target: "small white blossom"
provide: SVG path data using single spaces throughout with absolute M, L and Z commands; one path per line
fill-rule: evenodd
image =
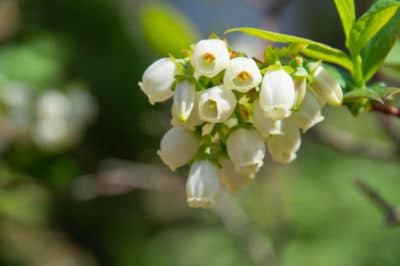
M 340 106 L 342 104 L 343 96 L 343 92 L 338 81 L 327 71 L 321 66 L 318 66 L 315 70 L 313 74 L 313 82 L 311 83 L 311 87 L 315 93 L 329 104 L 336 106 Z
M 158 153 L 163 162 L 173 171 L 177 168 L 182 166 L 188 163 L 193 159 L 197 152 L 200 143 L 198 139 L 194 134 L 194 133 L 181 127 L 173 127 L 167 131 L 161 140 L 160 149 Z
M 216 199 L 220 190 L 220 183 L 218 174 L 219 170 L 217 166 L 213 163 L 207 160 L 203 160 L 201 161 L 197 161 L 192 164 L 187 181 L 186 187 L 187 197 L 187 201 L 190 207 L 198 208 L 199 207 L 206 208 L 210 208 L 215 205 Z
M 267 72 L 264 76 L 261 87 L 259 102 L 261 107 L 264 111 L 265 115 L 271 119 L 276 120 L 280 120 L 290 116 L 291 112 L 291 108 L 293 107 L 295 100 L 295 92 L 294 83 L 292 77 L 288 73 L 283 70 L 275 70 L 273 71 Z
M 299 149 L 301 144 L 301 135 L 298 129 L 288 122 L 284 122 L 281 135 L 272 136 L 268 139 L 267 143 L 267 147 L 270 154 L 273 160 L 280 163 L 289 163 L 296 158 L 296 153 Z
M 234 166 L 231 160 L 223 158 L 220 162 L 221 166 L 219 173 L 220 179 L 221 177 L 221 182 L 229 192 L 236 192 L 238 191 L 250 181 L 251 179 L 248 175 L 244 175 L 239 173 L 235 171 Z
M 44 149 L 54 149 L 61 148 L 75 141 L 77 137 L 75 128 L 71 127 L 65 119 L 49 118 L 45 119 L 40 119 L 37 124 L 34 128 L 33 133 L 33 140 L 35 144 Z
M 225 73 L 223 82 L 225 88 L 236 90 L 244 93 L 257 86 L 258 86 L 262 79 L 261 73 L 256 63 L 253 59 L 249 58 L 241 57 L 237 57 L 230 61 Z
M 175 80 L 175 76 L 176 68 L 175 64 L 168 58 L 161 58 L 150 65 L 145 71 L 142 78 L 142 82 L 138 82 L 141 89 L 147 96 L 151 104 L 158 102 L 163 102 L 172 97 L 173 93 L 171 89 L 172 85 Z
M 184 122 L 188 119 L 193 109 L 195 103 L 196 93 L 195 85 L 194 84 L 190 82 L 185 80 L 177 84 L 174 94 L 173 99 L 174 112 L 177 116 L 179 120 L 179 121 Z
M 279 135 L 281 134 L 282 120 L 273 120 L 267 117 L 266 117 L 264 112 L 261 108 L 257 99 L 253 104 L 253 122 L 255 127 L 261 135 L 265 138 L 267 138 L 272 135 Z
M 318 123 L 323 121 L 324 119 L 321 113 L 321 109 L 323 108 L 324 104 L 321 100 L 317 99 L 310 91 L 305 96 L 301 106 L 298 111 L 293 113 L 289 119 L 292 124 L 296 127 L 302 130 L 303 133 Z
M 210 39 L 206 40 L 202 40 L 197 43 L 195 47 L 194 52 L 191 58 L 191 63 L 195 70 L 195 76 L 197 77 L 202 75 L 208 77 L 213 77 L 226 68 L 228 64 L 230 59 L 230 55 L 226 45 L 224 41 L 217 39 Z
M 49 90 L 42 95 L 38 100 L 37 105 L 37 112 L 39 117 L 43 119 L 64 119 L 68 117 L 72 113 L 72 108 L 71 104 L 69 100 L 62 92 L 55 90 Z
M 189 130 L 194 131 L 196 126 L 200 125 L 205 122 L 201 120 L 198 113 L 198 107 L 197 100 L 195 100 L 193 108 L 188 118 L 184 121 L 179 120 L 179 117 L 177 113 L 176 115 L 176 109 L 173 103 L 171 110 L 172 117 L 171 124 L 174 126 L 181 126 Z
M 295 103 L 293 108 L 294 110 L 298 110 L 301 105 L 301 104 L 303 101 L 306 93 L 307 83 L 307 78 L 302 76 L 300 77 L 296 77 L 294 78 L 295 90 Z
M 204 91 L 199 94 L 198 107 L 199 117 L 205 121 L 214 123 L 223 122 L 227 120 L 234 110 L 236 106 L 237 102 L 234 93 L 230 90 L 217 86 Z
M 264 141 L 261 135 L 254 129 L 242 128 L 233 131 L 229 136 L 226 142 L 227 148 L 227 152 L 229 156 L 233 163 L 235 169 L 238 173 L 252 177 L 254 177 L 255 173 L 260 169 L 263 164 L 265 153 L 265 146 Z

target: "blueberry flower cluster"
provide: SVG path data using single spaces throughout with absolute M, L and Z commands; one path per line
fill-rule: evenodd
M 263 165 L 266 152 L 275 161 L 281 163 L 291 163 L 295 158 L 301 144 L 301 134 L 323 120 L 321 110 L 326 104 L 341 105 L 343 96 L 342 90 L 337 80 L 318 62 L 308 62 L 296 52 L 296 47 L 274 48 L 270 47 L 266 50 L 263 62 L 248 57 L 243 53 L 232 50 L 225 41 L 218 39 L 207 39 L 199 42 L 186 52 L 187 58 L 161 58 L 147 68 L 139 85 L 152 104 L 165 101 L 172 97 L 172 128 L 168 130 L 162 138 L 159 151 L 159 155 L 164 163 L 173 171 L 187 164 L 191 164 L 187 181 L 187 201 L 189 206 L 208 208 L 214 206 L 221 184 L 230 191 L 237 191 L 253 178 Z

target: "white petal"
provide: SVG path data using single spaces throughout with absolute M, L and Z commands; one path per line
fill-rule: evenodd
M 200 93 L 199 96 L 198 109 L 199 117 L 203 120 L 209 122 L 215 123 L 222 122 L 226 121 L 233 112 L 236 106 L 237 102 L 235 96 L 231 90 L 226 89 L 216 86 Z
M 171 97 L 172 97 L 173 93 L 171 89 L 172 85 L 175 80 L 175 75 L 176 67 L 174 63 L 168 58 L 161 58 L 150 65 L 145 71 L 143 75 L 142 82 L 138 83 L 143 92 L 147 95 L 150 102 L 152 104 L 165 101 Z
M 195 70 L 196 76 L 202 75 L 208 77 L 213 77 L 226 68 L 228 64 L 230 59 L 230 55 L 226 45 L 224 41 L 217 39 L 210 39 L 208 40 L 202 40 L 197 43 L 195 47 L 194 52 L 191 58 L 191 63 Z
M 222 184 L 226 187 L 225 188 L 231 192 L 237 192 L 251 180 L 250 176 L 241 174 L 235 171 L 234 166 L 231 160 L 227 159 L 222 159 L 220 162 L 222 167 L 221 168 L 219 172 L 219 175 L 221 179 Z
M 189 176 L 187 180 L 186 188 L 187 194 L 187 201 L 190 207 L 198 208 L 196 207 L 210 208 L 215 205 L 216 199 L 220 190 L 220 183 L 218 173 L 219 170 L 217 166 L 211 162 L 207 160 L 203 160 L 201 161 L 197 161 L 193 163 L 190 169 Z
M 177 84 L 177 85 L 175 89 L 173 100 L 174 111 L 175 113 L 178 117 L 179 121 L 183 122 L 186 121 L 189 117 L 192 111 L 194 106 L 196 93 L 195 86 L 194 84 L 190 82 L 185 80 Z
M 328 103 L 335 106 L 339 106 L 342 104 L 343 96 L 343 92 L 338 81 L 327 71 L 321 66 L 318 66 L 315 71 L 313 75 L 314 79 L 310 86 L 317 95 L 323 99 Z
M 253 59 L 249 58 L 241 57 L 237 57 L 230 61 L 225 73 L 224 78 L 224 86 L 227 88 L 239 91 L 244 93 L 257 86 L 258 86 L 262 79 L 260 71 L 256 63 Z
M 205 122 L 203 121 L 199 118 L 197 101 L 195 98 L 195 102 L 192 110 L 189 117 L 188 117 L 186 121 L 183 121 L 179 120 L 179 116 L 176 113 L 174 104 L 173 104 L 171 109 L 172 117 L 171 124 L 174 126 L 181 126 L 189 130 L 194 131 L 196 126 L 200 125 Z M 198 98 L 197 95 L 196 98 Z
M 273 160 L 279 162 L 286 162 L 286 163 L 290 162 L 296 158 L 296 153 L 299 149 L 301 144 L 301 135 L 298 129 L 288 122 L 286 121 L 283 123 L 282 134 L 280 135 L 271 136 L 267 141 L 267 147 L 270 154 Z
M 160 146 L 159 155 L 163 162 L 173 171 L 177 168 L 182 166 L 188 163 L 193 159 L 197 152 L 200 143 L 198 139 L 194 134 L 194 133 L 181 127 L 174 127 L 169 130 L 166 133 L 162 138 Z
M 297 112 L 293 112 L 293 113 L 289 119 L 292 124 L 296 127 L 302 129 L 303 132 L 305 132 L 313 126 L 320 122 L 324 120 L 324 118 L 321 114 L 321 108 L 323 107 L 315 96 L 311 92 L 307 92 L 300 108 Z
M 273 120 L 267 117 L 266 117 L 264 112 L 261 108 L 258 100 L 253 103 L 253 122 L 255 127 L 261 135 L 265 138 L 267 138 L 272 135 L 278 135 L 282 134 L 281 128 L 282 126 L 282 120 Z
M 235 170 L 239 173 L 252 177 L 256 174 L 263 164 L 265 153 L 265 145 L 262 136 L 254 129 L 240 128 L 233 131 L 229 136 L 226 143 L 227 147 L 227 152 L 234 165 Z
M 290 75 L 283 70 L 276 70 L 266 73 L 262 82 L 259 101 L 261 107 L 264 111 L 266 116 L 274 120 L 280 120 L 290 116 L 291 112 L 291 108 L 293 107 L 295 100 L 295 93 L 294 82 Z

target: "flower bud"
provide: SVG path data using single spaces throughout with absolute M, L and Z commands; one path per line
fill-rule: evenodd
M 284 121 L 281 135 L 272 136 L 268 139 L 267 143 L 267 147 L 270 154 L 273 160 L 277 162 L 284 163 L 289 163 L 296 158 L 296 153 L 299 149 L 301 144 L 301 136 L 299 130 L 291 124 Z
M 304 133 L 313 126 L 320 122 L 321 122 L 325 119 L 321 114 L 321 110 L 324 104 L 319 100 L 311 92 L 307 92 L 300 108 L 297 112 L 293 112 L 293 113 L 289 119 L 292 124 L 296 127 L 302 130 L 303 134 Z
M 192 111 L 194 106 L 196 93 L 195 86 L 194 84 L 190 82 L 185 80 L 177 84 L 176 88 L 174 93 L 173 100 L 174 111 L 180 121 L 182 122 L 186 121 L 189 117 Z
M 251 179 L 248 175 L 243 175 L 235 171 L 234 166 L 231 160 L 223 158 L 220 162 L 220 163 L 222 167 L 219 172 L 219 174 L 222 183 L 228 191 L 233 192 L 237 192 L 248 183 Z
M 343 92 L 338 81 L 327 71 L 321 66 L 318 66 L 315 70 L 313 74 L 313 82 L 311 83 L 311 87 L 315 93 L 329 104 L 336 106 L 340 106 L 342 104 L 343 96 Z
M 210 78 L 216 76 L 220 72 L 226 68 L 228 64 L 230 59 L 230 55 L 226 45 L 224 41 L 217 39 L 208 39 L 206 40 L 202 40 L 197 43 L 195 47 L 194 52 L 191 58 L 191 63 L 195 70 L 195 76 L 197 77 L 202 75 Z
M 267 72 L 264 76 L 261 87 L 259 102 L 261 107 L 264 111 L 265 115 L 271 119 L 276 120 L 281 120 L 291 115 L 291 108 L 293 107 L 295 100 L 295 92 L 294 83 L 292 77 L 288 73 L 283 70 L 275 70 L 273 71 Z
M 295 90 L 295 103 L 293 109 L 294 110 L 298 110 L 300 107 L 304 99 L 306 92 L 307 82 L 307 78 L 303 76 L 297 76 L 294 78 Z
M 265 116 L 265 115 L 259 104 L 258 100 L 253 103 L 253 122 L 255 127 L 258 131 L 264 138 L 268 138 L 271 135 L 279 135 L 281 134 L 282 120 L 273 120 Z
M 141 89 L 147 96 L 151 104 L 158 102 L 163 102 L 172 97 L 173 93 L 171 89 L 172 85 L 175 80 L 175 75 L 176 67 L 174 63 L 168 58 L 161 58 L 150 65 L 145 71 L 142 78 L 142 82 L 138 82 Z
M 207 160 L 203 160 L 201 161 L 197 161 L 192 164 L 187 181 L 186 187 L 187 197 L 187 201 L 190 207 L 199 208 L 197 207 L 207 208 L 212 208 L 215 204 L 218 193 L 220 190 L 220 183 L 218 173 L 219 169 L 215 164 Z
M 242 128 L 233 131 L 228 137 L 226 142 L 227 148 L 227 152 L 234 165 L 234 169 L 239 173 L 247 176 L 252 177 L 256 174 L 263 164 L 265 153 L 265 145 L 262 136 L 254 129 Z
M 225 88 L 236 90 L 244 93 L 257 86 L 258 86 L 262 79 L 261 73 L 256 63 L 253 59 L 249 58 L 241 57 L 237 57 L 230 61 L 225 73 L 223 82 Z
M 200 118 L 205 121 L 214 123 L 223 122 L 227 120 L 234 110 L 236 106 L 237 102 L 234 93 L 230 90 L 226 89 L 216 86 L 204 91 L 199 94 L 198 110 Z
M 182 166 L 188 163 L 193 159 L 196 154 L 199 147 L 200 142 L 193 133 L 181 127 L 173 127 L 167 131 L 161 140 L 160 149 L 158 153 L 164 163 L 173 171 L 177 168 Z

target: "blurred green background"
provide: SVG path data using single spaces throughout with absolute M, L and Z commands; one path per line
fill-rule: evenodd
M 288 166 L 274 164 L 268 160 L 258 177 L 240 193 L 233 195 L 224 192 L 215 210 L 194 210 L 186 207 L 184 189 L 185 171 L 178 171 L 175 176 L 165 168 L 156 154 L 161 136 L 169 127 L 169 103 L 151 106 L 137 85 L 145 68 L 154 60 L 170 53 L 179 56 L 182 49 L 213 32 L 221 35 L 227 28 L 238 26 L 260 27 L 313 38 L 341 48 L 342 30 L 332 1 L 215 0 L 196 1 L 90 0 L 82 1 L 60 0 L 0 0 L 0 265 L 15 266 L 84 266 L 100 265 L 121 266 L 193 266 L 198 265 L 219 266 L 250 265 L 317 266 L 400 265 L 400 229 L 384 227 L 384 216 L 355 185 L 355 180 L 360 179 L 378 191 L 392 204 L 400 206 L 399 121 L 371 114 L 363 114 L 355 118 L 344 108 L 325 110 L 326 121 L 305 136 L 297 161 Z M 399 42 L 377 78 L 400 85 L 400 47 Z M 266 44 L 238 34 L 228 37 L 233 46 L 256 56 Z M 359 13 L 372 1 L 357 1 Z

